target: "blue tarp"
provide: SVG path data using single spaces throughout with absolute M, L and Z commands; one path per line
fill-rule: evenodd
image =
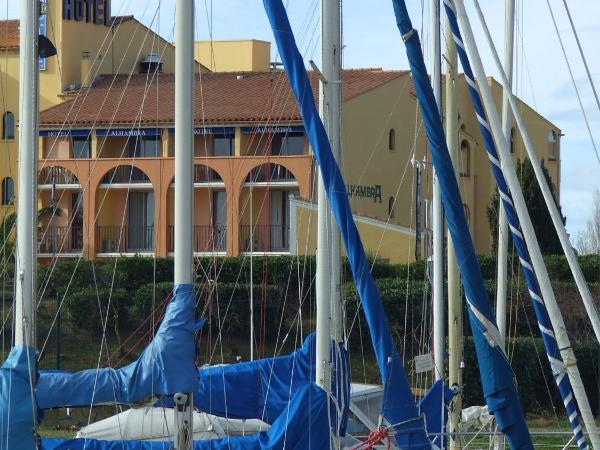
M 32 398 L 32 387 L 35 383 L 35 379 L 36 358 L 36 349 L 27 347 L 14 347 L 0 369 L 0 450 L 36 450 L 34 436 L 35 422 L 39 421 L 38 411 Z
M 445 430 L 448 417 L 448 407 L 454 395 L 453 391 L 442 381 L 438 380 L 432 386 L 426 394 L 420 401 L 418 405 L 419 414 L 424 415 L 426 430 L 433 444 L 437 447 L 442 449 L 446 448 L 446 439 L 442 439 L 442 434 Z
M 288 406 L 291 399 L 295 393 L 309 384 L 315 377 L 315 337 L 312 333 L 306 338 L 303 347 L 289 355 L 221 366 L 213 366 L 199 369 L 199 388 L 194 397 L 195 407 L 204 412 L 223 417 L 239 419 L 260 419 L 268 423 L 273 423 Z
M 37 385 L 37 400 L 40 408 L 45 409 L 68 406 L 89 406 L 93 404 L 112 403 L 121 403 L 130 404 L 148 399 L 155 395 L 166 395 L 182 392 L 196 391 L 198 387 L 197 371 L 194 364 L 195 344 L 194 338 L 195 324 L 194 320 L 195 304 L 192 285 L 177 285 L 173 292 L 173 298 L 168 305 L 162 322 L 153 340 L 142 353 L 137 361 L 121 369 L 103 368 L 86 370 L 74 373 L 62 372 L 41 372 Z
M 298 50 L 282 0 L 262 0 L 282 59 L 282 61 L 298 105 L 310 143 L 321 172 L 330 206 L 339 226 L 356 286 L 368 324 L 375 354 L 379 367 L 385 391 L 384 398 L 383 414 L 389 425 L 393 425 L 397 434 L 397 440 L 401 448 L 430 448 L 431 444 L 425 433 L 423 421 L 418 415 L 416 405 L 384 311 L 379 293 L 370 272 L 370 266 L 354 221 L 344 182 L 332 152 L 326 132 L 320 119 L 302 57 Z M 335 83 L 339 80 L 328 80 Z
M 234 437 L 204 441 L 194 441 L 194 450 L 261 450 L 272 449 L 303 450 L 307 449 L 320 450 L 329 449 L 329 427 L 327 399 L 327 395 L 322 389 L 311 383 L 297 391 L 285 411 L 272 425 L 269 431 L 246 437 Z M 164 442 L 130 441 L 102 441 L 86 439 L 73 439 L 69 440 L 51 439 L 43 439 L 41 450 L 170 450 L 170 443 Z
M 456 253 L 462 281 L 469 308 L 469 316 L 478 359 L 483 392 L 489 409 L 495 416 L 498 426 L 507 437 L 512 449 L 523 448 L 533 448 L 514 381 L 514 376 L 503 349 L 503 343 L 496 324 L 489 299 L 486 292 L 466 219 L 457 181 L 446 143 L 441 120 L 425 65 L 418 34 L 412 25 L 404 0 L 392 0 L 398 28 L 405 42 L 407 54 L 419 103 L 421 107 L 432 159 L 440 184 L 445 215 Z

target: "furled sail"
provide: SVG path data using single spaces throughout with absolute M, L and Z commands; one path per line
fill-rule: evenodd
M 192 392 L 198 389 L 197 371 L 194 364 L 195 346 L 194 336 L 195 330 L 194 315 L 195 303 L 192 285 L 177 285 L 173 292 L 173 298 L 168 305 L 162 322 L 154 338 L 134 363 L 119 369 L 108 368 L 90 369 L 74 373 L 50 371 L 41 373 L 36 388 L 36 396 L 39 407 L 45 409 L 67 406 L 88 406 L 107 403 L 118 403 L 131 404 L 151 399 L 154 396 L 174 394 L 178 392 Z
M 500 159 L 489 127 L 486 113 L 478 91 L 474 76 L 468 56 L 465 50 L 453 3 L 449 0 L 444 0 L 444 6 L 454 38 L 457 50 L 466 78 L 473 106 L 478 117 L 485 147 L 488 154 L 493 175 L 494 175 L 521 265 L 528 287 L 533 307 L 552 371 L 566 410 L 575 438 L 580 449 L 585 450 L 587 446 L 580 422 L 572 389 L 553 329 L 549 314 L 545 306 L 540 288 L 532 266 L 531 259 L 522 232 L 519 219 L 515 209 L 511 194 L 500 166 Z
M 434 99 L 433 92 L 426 69 L 417 31 L 413 28 L 404 0 L 392 0 L 398 28 L 404 41 L 417 95 L 422 112 L 433 162 L 441 187 L 445 215 L 455 248 L 467 300 L 471 326 L 478 358 L 482 387 L 489 410 L 494 413 L 498 426 L 507 437 L 512 449 L 533 448 L 514 381 L 514 375 L 506 357 L 502 341 L 483 282 L 481 273 L 465 217 L 458 185 L 444 136 L 442 121 Z
M 318 114 L 309 80 L 302 57 L 298 50 L 282 0 L 262 0 L 264 4 L 283 64 L 298 105 L 310 143 L 321 172 L 330 206 L 339 226 L 356 286 L 369 327 L 374 350 L 385 391 L 382 414 L 388 424 L 395 428 L 397 441 L 401 448 L 430 448 L 431 444 L 425 432 L 422 418 L 418 414 L 415 402 L 400 357 L 396 348 L 377 288 L 370 272 L 370 267 L 353 218 L 345 186 L 337 164 L 334 158 L 326 132 Z

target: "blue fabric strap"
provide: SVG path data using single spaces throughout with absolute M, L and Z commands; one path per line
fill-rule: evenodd
M 460 192 L 446 143 L 441 118 L 434 97 L 421 49 L 418 33 L 414 30 L 404 0 L 392 0 L 398 28 L 404 41 L 413 77 L 416 93 L 421 107 L 433 163 L 440 183 L 446 219 L 456 253 L 469 310 L 469 316 L 478 359 L 483 391 L 489 409 L 495 416 L 500 429 L 505 433 L 512 449 L 533 448 L 514 381 L 514 375 L 505 356 L 503 345 L 486 291 L 465 217 Z
M 430 448 L 431 444 L 425 433 L 423 421 L 418 415 L 416 405 L 400 358 L 395 345 L 376 285 L 370 273 L 370 267 L 356 227 L 353 218 L 344 182 L 331 150 L 330 144 L 316 107 L 311 85 L 301 55 L 298 50 L 282 0 L 263 0 L 264 5 L 286 73 L 295 96 L 306 131 L 323 179 L 330 207 L 339 226 L 356 286 L 368 324 L 375 354 L 385 391 L 382 414 L 389 424 L 395 427 L 397 442 L 401 448 Z

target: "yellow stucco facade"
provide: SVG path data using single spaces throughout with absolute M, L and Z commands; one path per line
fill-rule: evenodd
M 194 47 L 195 59 L 201 64 L 212 72 L 262 72 L 270 70 L 271 52 L 271 46 L 270 42 L 258 40 L 224 40 L 220 41 L 196 41 Z

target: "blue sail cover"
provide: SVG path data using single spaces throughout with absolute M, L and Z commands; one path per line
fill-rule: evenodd
M 245 437 L 232 437 L 213 440 L 194 441 L 194 450 L 263 450 L 272 449 L 303 450 L 308 449 L 321 450 L 330 449 L 330 442 L 327 393 L 313 383 L 304 386 L 296 392 L 288 404 L 286 409 L 274 423 L 268 431 Z M 68 440 L 54 439 L 43 439 L 41 450 L 171 450 L 171 443 L 167 442 L 132 441 L 102 441 L 87 439 L 72 439 Z
M 234 364 L 199 368 L 199 387 L 194 396 L 195 407 L 204 412 L 218 416 L 236 419 L 259 419 L 271 424 L 288 408 L 291 399 L 295 393 L 304 388 L 315 378 L 315 335 L 311 334 L 306 339 L 302 347 L 289 355 Z
M 177 285 L 173 292 L 173 298 L 168 305 L 162 322 L 153 340 L 142 353 L 137 361 L 121 369 L 104 368 L 86 370 L 74 373 L 62 372 L 42 372 L 37 383 L 37 401 L 40 408 L 45 409 L 67 406 L 90 406 L 95 404 L 116 403 L 130 404 L 148 399 L 155 395 L 167 395 L 179 392 L 192 392 L 198 389 L 198 376 L 194 363 L 195 343 L 194 338 L 195 324 L 194 319 L 195 303 L 192 285 Z
M 466 221 L 458 185 L 446 143 L 441 119 L 426 69 L 418 35 L 410 20 L 404 0 L 392 0 L 398 28 L 406 45 L 406 50 L 413 77 L 415 88 L 425 123 L 428 141 L 434 166 L 440 183 L 445 214 L 456 252 L 468 306 L 470 321 L 478 359 L 483 391 L 490 412 L 494 414 L 499 427 L 506 436 L 512 449 L 533 448 L 514 381 L 514 376 L 503 349 L 503 344 L 482 279 L 470 233 Z
M 30 378 L 35 376 L 36 358 L 36 349 L 28 347 L 13 347 L 7 359 L 0 368 L 0 450 L 12 450 L 16 449 L 27 450 L 37 450 L 34 435 L 35 422 L 40 420 L 38 412 L 34 407 L 35 402 L 32 398 L 32 385 L 36 382 Z
M 432 442 L 437 448 L 446 449 L 446 439 L 442 434 L 445 430 L 448 417 L 448 408 L 454 396 L 454 392 L 441 380 L 437 380 L 432 386 L 426 394 L 420 401 L 418 405 L 419 414 L 424 415 L 426 430 L 430 437 Z
M 456 43 L 456 48 L 464 71 L 472 102 L 477 115 L 486 150 L 488 154 L 493 175 L 494 175 L 521 265 L 528 287 L 532 303 L 548 359 L 568 417 L 571 427 L 580 450 L 585 450 L 587 446 L 580 422 L 572 389 L 553 329 L 549 315 L 544 303 L 538 281 L 533 269 L 528 249 L 522 233 L 518 216 L 514 207 L 513 199 L 502 171 L 498 154 L 490 129 L 485 110 L 475 83 L 475 79 L 460 31 L 453 2 L 449 0 L 444 0 L 445 9 L 453 36 Z
M 354 221 L 344 182 L 331 150 L 327 135 L 318 113 L 308 76 L 306 72 L 301 54 L 298 50 L 282 0 L 262 0 L 282 59 L 282 61 L 299 108 L 310 143 L 321 172 L 330 206 L 336 218 L 346 250 L 355 283 L 369 327 L 374 350 L 385 391 L 382 414 L 390 425 L 394 426 L 398 443 L 401 448 L 431 448 L 431 444 L 425 432 L 423 421 L 418 415 L 416 405 L 400 358 L 396 348 L 377 288 L 370 272 L 370 267 Z

